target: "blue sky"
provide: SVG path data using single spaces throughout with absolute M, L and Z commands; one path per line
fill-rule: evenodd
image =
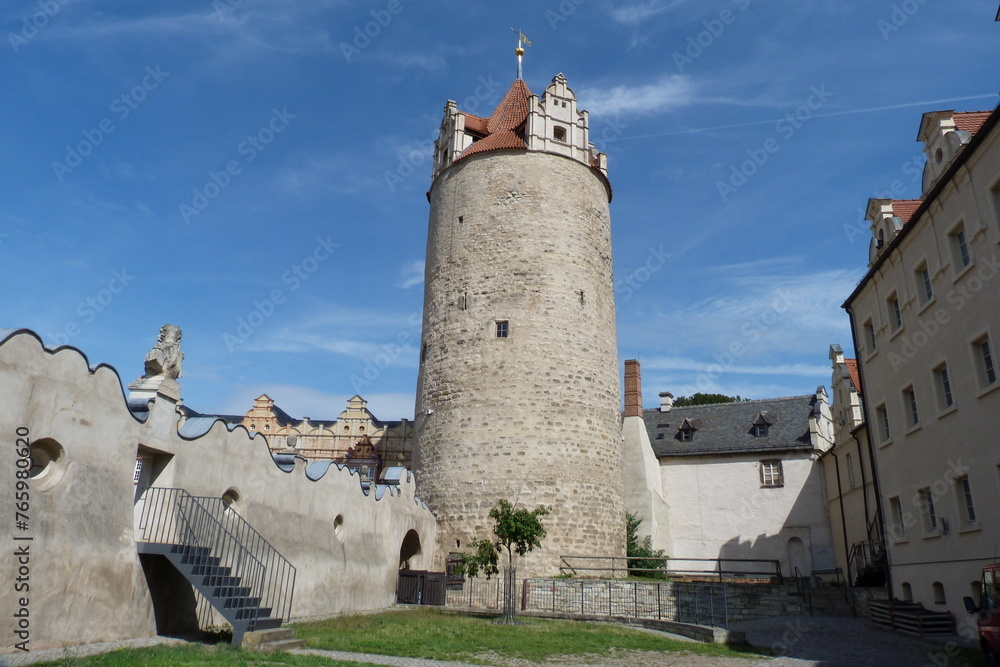
M 202 412 L 244 412 L 262 391 L 295 416 L 334 418 L 354 392 L 363 394 L 381 419 L 411 417 L 417 368 L 431 147 L 446 99 L 487 116 L 515 78 L 513 25 L 533 40 L 525 58 L 525 81 L 538 94 L 561 71 L 591 114 L 592 137 L 609 156 L 620 359 L 640 358 L 647 405 L 656 405 L 658 392 L 715 391 L 757 398 L 804 394 L 829 381 L 828 345 L 851 347 L 847 318 L 839 306 L 863 274 L 869 240 L 861 217 L 869 196 L 918 197 L 922 153 L 914 138 L 923 111 L 992 109 L 1000 86 L 1000 23 L 994 23 L 997 0 L 812 0 L 543 0 L 497 3 L 396 0 L 175 0 L 169 3 L 82 0 L 4 2 L 0 71 L 7 94 L 2 107 L 0 225 L 1 326 L 29 328 L 116 367 L 126 383 L 137 377 L 161 324 L 172 322 L 184 330 L 184 402 Z

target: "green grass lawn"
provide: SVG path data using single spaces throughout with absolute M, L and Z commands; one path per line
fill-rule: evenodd
M 497 625 L 492 618 L 460 615 L 432 610 L 409 610 L 382 614 L 345 616 L 323 621 L 294 625 L 296 637 L 306 639 L 308 648 L 322 649 L 459 661 L 476 662 L 474 656 L 487 653 L 501 657 L 541 661 L 557 655 L 608 654 L 613 650 L 682 651 L 722 657 L 749 657 L 746 652 L 718 645 L 672 640 L 659 635 L 616 625 L 520 617 L 522 622 L 519 626 Z
M 36 663 L 40 667 L 98 666 L 113 667 L 128 667 L 134 665 L 142 665 L 156 667 L 167 667 L 175 665 L 207 665 L 229 667 L 265 667 L 272 666 L 309 667 L 374 667 L 367 663 L 333 661 L 317 656 L 293 655 L 285 653 L 275 653 L 245 652 L 225 644 L 207 645 L 195 644 L 184 646 L 159 646 L 137 649 L 123 649 L 100 655 L 79 658 L 67 657 L 60 660 Z

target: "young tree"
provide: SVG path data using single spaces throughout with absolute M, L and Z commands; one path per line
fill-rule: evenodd
M 647 535 L 641 542 L 638 536 L 638 528 L 642 520 L 634 513 L 626 513 L 626 538 L 627 556 L 631 558 L 639 558 L 643 560 L 628 560 L 628 573 L 635 576 L 662 579 L 666 578 L 662 570 L 666 564 L 664 551 L 652 549 L 651 537 Z
M 474 578 L 481 570 L 488 579 L 499 572 L 498 564 L 501 552 L 506 552 L 507 564 L 504 570 L 504 614 L 500 622 L 504 623 L 517 624 L 515 597 L 516 580 L 513 565 L 513 554 L 523 556 L 540 545 L 546 533 L 540 517 L 550 514 L 548 508 L 540 506 L 530 511 L 523 508 L 517 508 L 505 499 L 500 499 L 487 515 L 495 521 L 493 540 L 483 539 L 473 541 L 470 545 L 474 552 L 462 554 L 460 562 L 453 572 L 460 576 L 467 574 Z

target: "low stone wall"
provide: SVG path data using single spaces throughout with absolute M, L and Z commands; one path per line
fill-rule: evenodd
M 795 584 L 658 582 L 602 580 L 527 579 L 523 582 L 521 606 L 523 610 L 581 615 L 618 616 L 655 619 L 727 628 L 730 621 L 803 613 L 803 600 L 797 596 Z

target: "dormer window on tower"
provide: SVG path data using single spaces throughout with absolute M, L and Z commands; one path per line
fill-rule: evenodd
M 554 139 L 557 141 L 564 142 L 566 141 L 566 129 L 561 126 L 555 126 L 553 132 Z

